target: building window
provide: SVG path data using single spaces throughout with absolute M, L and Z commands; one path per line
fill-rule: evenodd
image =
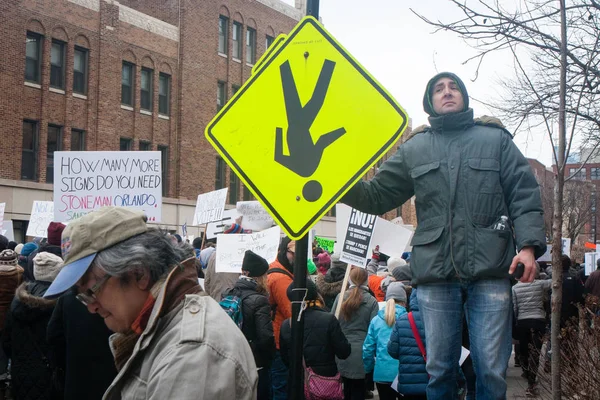
M 236 85 L 232 85 L 232 95 L 234 95 L 238 90 L 239 92 L 240 86 Z
M 233 49 L 232 56 L 234 59 L 241 60 L 242 56 L 242 25 L 237 22 L 233 22 L 233 39 L 232 37 L 233 44 Z
M 570 168 L 569 171 L 569 177 L 573 176 L 572 180 L 586 180 L 586 168 L 582 168 L 577 172 L 579 168 Z
M 120 138 L 120 151 L 131 151 L 132 147 L 132 139 L 128 138 Z
M 88 51 L 85 49 L 79 47 L 75 47 L 74 54 L 74 61 L 73 84 L 73 92 L 85 95 L 87 93 L 87 89 Z
M 83 130 L 75 129 L 71 129 L 71 143 L 70 150 L 73 151 L 85 151 L 86 144 L 85 143 L 85 131 Z
M 233 170 L 232 168 L 230 171 L 229 193 L 229 204 L 236 204 L 238 200 L 239 190 L 239 181 L 237 176 Z
M 140 103 L 140 108 L 148 111 L 152 111 L 153 107 L 153 90 L 152 92 L 153 84 L 153 70 L 146 68 L 142 68 L 141 73 Z
M 229 21 L 227 17 L 221 16 L 219 18 L 219 33 L 218 52 L 227 55 L 228 51 L 228 23 Z
M 163 73 L 159 73 L 159 113 L 163 115 L 169 115 L 170 109 L 170 85 L 171 79 L 170 75 Z
M 168 196 L 168 177 L 169 155 L 168 146 L 164 146 L 158 145 L 157 149 L 161 154 L 161 166 L 162 188 L 162 194 L 164 197 Z
M 48 125 L 47 144 L 47 152 L 46 175 L 46 183 L 54 183 L 54 152 L 62 150 L 62 127 L 53 125 Z
M 217 93 L 217 112 L 220 111 L 225 104 L 226 98 L 226 84 L 223 82 L 218 82 Z
M 274 41 L 274 38 L 272 36 L 266 35 L 265 50 L 266 50 L 271 46 Z
M 251 28 L 247 28 L 246 35 L 246 62 L 250 64 L 254 64 L 256 59 L 256 30 Z
M 126 105 L 133 107 L 133 102 L 135 67 L 132 63 L 122 62 L 122 75 L 121 98 L 121 104 Z
M 23 132 L 22 153 L 21 176 L 21 180 L 37 180 L 38 149 L 39 134 L 37 122 L 24 120 L 23 123 Z
M 56 88 L 60 89 L 64 89 L 65 77 L 65 43 L 60 41 L 53 40 L 51 50 L 51 61 L 50 82 L 50 86 Z
M 216 167 L 215 186 L 215 190 L 221 189 L 225 187 L 225 164 L 223 159 L 217 156 L 216 161 Z
M 247 186 L 244 186 L 243 193 L 243 201 L 249 201 L 254 199 L 252 194 Z
M 592 167 L 591 169 L 590 167 L 590 179 L 593 180 L 600 180 L 600 168 L 596 167 Z
M 42 40 L 42 36 L 31 32 L 27 32 L 26 41 L 26 57 L 25 76 L 25 80 L 34 83 L 41 83 L 41 58 Z
M 144 141 L 140 140 L 139 143 L 139 150 L 142 151 L 151 151 L 151 142 L 147 141 Z

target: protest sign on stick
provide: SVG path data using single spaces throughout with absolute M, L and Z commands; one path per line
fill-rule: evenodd
M 218 244 L 216 254 L 216 261 L 215 272 L 220 272 L 241 273 L 241 269 L 242 263 L 246 250 L 251 250 L 265 259 L 270 263 L 276 259 L 280 238 L 281 231 L 278 225 L 269 229 L 259 232 L 248 234 L 221 234 L 217 236 Z
M 44 238 L 47 237 L 47 230 L 48 226 L 54 219 L 54 203 L 51 201 L 33 201 L 32 209 L 26 235 L 32 237 L 40 237 Z
M 350 213 L 350 217 L 347 230 L 342 246 L 342 250 L 340 258 L 341 261 L 364 268 L 369 257 L 368 252 L 376 223 L 376 216 L 368 214 L 352 209 Z
M 196 207 L 194 215 L 193 226 L 200 225 L 215 221 L 221 221 L 225 205 L 228 189 L 226 188 L 198 195 Z
M 260 231 L 270 228 L 274 222 L 272 217 L 258 201 L 243 201 L 237 203 L 236 208 L 239 214 L 243 216 L 242 223 L 242 227 L 245 229 L 252 230 L 253 232 Z

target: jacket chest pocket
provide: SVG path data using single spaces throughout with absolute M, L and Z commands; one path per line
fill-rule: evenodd
M 439 195 L 443 189 L 447 186 L 440 167 L 441 165 L 440 161 L 436 161 L 429 163 L 420 165 L 413 168 L 410 172 L 411 177 L 414 183 L 414 192 L 417 197 L 422 199 L 431 196 Z
M 468 183 L 469 191 L 473 193 L 486 193 L 493 194 L 502 192 L 500 181 L 500 165 L 498 160 L 490 158 L 472 158 L 468 160 L 468 168 L 466 172 L 466 179 Z
M 121 398 L 129 400 L 143 400 L 147 399 L 147 383 L 136 375 L 131 375 L 127 382 L 123 386 L 121 393 Z

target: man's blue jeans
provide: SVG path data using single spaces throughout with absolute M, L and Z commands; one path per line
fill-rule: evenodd
M 287 400 L 288 398 L 287 384 L 288 376 L 288 369 L 283 362 L 279 350 L 276 350 L 275 356 L 271 365 L 271 379 L 273 400 Z
M 452 282 L 425 284 L 419 285 L 417 292 L 418 300 L 425 327 L 427 359 L 427 371 L 430 376 L 427 392 L 428 400 L 446 400 L 457 399 L 457 388 L 458 366 L 461 350 L 462 317 L 465 312 L 469 330 L 470 348 L 476 375 L 476 399 L 497 400 L 506 399 L 506 372 L 511 352 L 512 306 L 511 286 L 509 279 L 492 279 L 469 282 Z

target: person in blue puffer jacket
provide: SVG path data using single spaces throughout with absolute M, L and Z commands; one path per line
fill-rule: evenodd
M 392 330 L 397 320 L 402 316 L 406 314 L 406 304 L 407 298 L 405 288 L 403 284 L 399 282 L 391 282 L 387 288 L 385 300 L 386 302 L 385 307 L 371 320 L 367 335 L 363 345 L 363 361 L 365 372 L 369 373 L 374 371 L 373 379 L 377 386 L 380 400 L 397 399 L 398 394 L 391 386 L 398 370 L 398 361 L 389 356 L 387 348 Z
M 408 314 L 404 314 L 398 318 L 391 334 L 387 349 L 390 356 L 399 361 L 398 368 L 398 392 L 404 395 L 402 400 L 409 400 L 426 399 L 426 389 L 429 379 L 426 369 L 425 361 L 414 337 L 408 318 Z M 413 288 L 410 298 L 410 309 L 414 318 L 419 334 L 426 349 L 426 341 L 424 325 L 421 316 L 418 305 L 417 296 L 417 288 Z

